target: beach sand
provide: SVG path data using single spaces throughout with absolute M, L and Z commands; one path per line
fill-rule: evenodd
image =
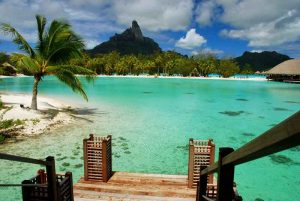
M 42 96 L 38 96 L 38 111 L 29 109 L 31 100 L 31 95 L 27 94 L 0 93 L 0 97 L 6 108 L 0 110 L 0 121 L 12 119 L 15 120 L 22 120 L 23 124 L 16 127 L 16 128 L 12 133 L 6 135 L 15 136 L 33 136 L 41 134 L 48 130 L 56 128 L 73 122 L 74 118 L 71 114 L 68 113 L 72 107 L 70 105 L 48 98 Z M 25 108 L 21 108 L 19 104 L 23 104 Z

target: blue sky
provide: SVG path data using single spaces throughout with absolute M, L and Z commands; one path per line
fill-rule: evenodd
M 132 20 L 137 20 L 144 35 L 153 38 L 165 50 L 175 50 L 181 53 L 190 55 L 200 53 L 214 53 L 221 57 L 232 57 L 239 56 L 245 51 L 277 51 L 294 58 L 300 58 L 300 0 L 191 0 L 76 0 L 0 0 L 0 22 L 8 23 L 15 27 L 33 46 L 36 39 L 36 33 L 35 14 L 42 14 L 50 21 L 57 18 L 63 18 L 69 21 L 77 32 L 82 36 L 86 43 L 87 48 L 91 48 L 98 44 L 107 40 L 113 35 L 122 31 L 131 26 Z M 0 51 L 10 52 L 19 52 L 18 48 L 10 42 L 10 38 L 0 33 Z

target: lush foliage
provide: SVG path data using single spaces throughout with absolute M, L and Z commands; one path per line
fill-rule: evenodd
M 239 65 L 232 59 L 219 59 L 215 56 L 211 54 L 207 54 L 195 55 L 189 58 L 174 51 L 158 52 L 152 55 L 120 55 L 118 52 L 114 51 L 108 54 L 99 54 L 93 57 L 89 57 L 86 53 L 82 59 L 73 59 L 69 62 L 73 65 L 78 65 L 85 66 L 98 74 L 103 74 L 110 75 L 114 74 L 121 75 L 136 75 L 143 74 L 172 76 L 170 75 L 189 76 L 203 76 L 207 77 L 209 74 L 216 73 L 226 77 L 239 73 Z M 249 74 L 253 72 L 246 69 L 245 74 Z
M 238 65 L 234 60 L 230 59 L 223 59 L 225 60 L 221 60 L 220 63 L 218 70 L 218 73 L 224 77 L 226 78 L 234 75 L 238 73 L 240 70 Z
M 18 120 L 7 119 L 9 120 L 4 120 L 0 121 L 0 129 L 5 129 L 10 128 L 14 126 L 23 125 L 24 123 L 24 121 L 17 119 Z
M 31 107 L 33 109 L 37 109 L 37 100 L 36 100 L 38 89 L 38 84 L 45 75 L 54 75 L 61 81 L 70 87 L 73 91 L 78 92 L 87 100 L 87 97 L 83 89 L 80 80 L 74 75 L 81 74 L 92 76 L 94 73 L 90 70 L 86 68 L 71 64 L 69 60 L 73 58 L 81 58 L 84 47 L 84 44 L 81 38 L 74 33 L 70 25 L 66 21 L 53 20 L 48 28 L 46 26 L 46 18 L 38 15 L 36 16 L 38 35 L 38 41 L 35 48 L 31 47 L 29 43 L 25 39 L 15 28 L 8 24 L 2 24 L 1 28 L 3 32 L 12 36 L 13 42 L 17 44 L 21 50 L 22 50 L 28 55 L 21 55 L 19 54 L 14 56 L 13 60 L 16 66 L 23 72 L 33 75 L 35 79 L 33 86 L 33 95 Z

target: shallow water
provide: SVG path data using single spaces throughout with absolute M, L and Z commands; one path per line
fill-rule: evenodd
M 46 77 L 39 87 L 39 94 L 78 105 L 81 109 L 79 113 L 89 120 L 81 120 L 63 129 L 55 130 L 38 137 L 13 144 L 0 145 L 0 151 L 35 158 L 45 158 L 49 155 L 55 156 L 57 171 L 73 171 L 75 183 L 83 173 L 82 160 L 82 139 L 90 133 L 95 133 L 100 135 L 113 134 L 113 171 L 120 171 L 174 174 L 187 174 L 188 151 L 185 147 L 189 138 L 200 139 L 213 138 L 217 147 L 228 146 L 237 148 L 269 129 L 300 109 L 300 85 L 270 82 L 215 80 L 174 79 L 113 78 L 97 78 L 93 84 L 84 83 L 90 102 L 84 102 L 80 96 L 76 94 L 52 77 Z M 300 154 L 300 148 L 279 153 L 272 157 L 268 157 L 236 167 L 235 179 L 240 193 L 246 201 L 258 198 L 275 201 L 290 200 L 300 200 Z M 0 183 L 18 183 L 34 175 L 39 166 L 0 160 Z M 0 91 L 5 91 L 23 93 L 30 93 L 32 85 L 32 78 L 4 78 L 0 84 Z M 21 195 L 17 188 L 0 188 L 0 200 L 21 200 Z

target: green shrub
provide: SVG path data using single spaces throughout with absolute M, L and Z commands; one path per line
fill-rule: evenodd
M 0 134 L 0 144 L 2 144 L 4 142 L 5 138 L 6 137 Z
M 25 122 L 19 119 L 15 120 L 11 119 L 7 120 L 4 120 L 0 122 L 0 129 L 6 129 L 14 126 L 23 125 Z
M 0 109 L 3 109 L 4 105 L 1 99 L 0 101 Z

